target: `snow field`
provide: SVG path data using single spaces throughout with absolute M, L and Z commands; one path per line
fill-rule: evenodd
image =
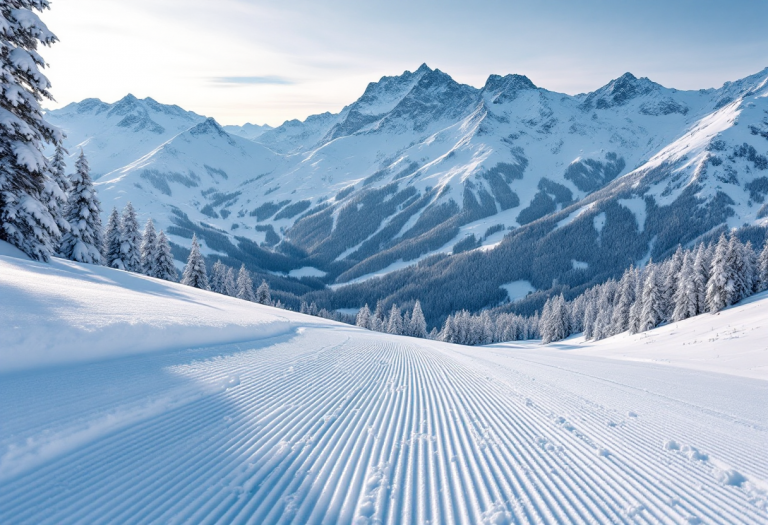
M 765 523 L 768 500 L 767 413 L 768 383 L 761 380 L 646 362 L 609 359 L 531 345 L 470 347 L 382 334 L 264 307 L 108 269 L 55 262 L 49 266 L 0 255 L 0 293 L 16 292 L 16 310 L 4 306 L 0 328 L 35 329 L 45 341 L 71 322 L 67 308 L 40 307 L 64 299 L 73 311 L 91 319 L 91 331 L 71 332 L 102 349 L 85 362 L 78 348 L 64 343 L 55 348 L 65 366 L 45 366 L 35 361 L 0 375 L 0 510 L 4 523 L 294 523 L 298 524 L 725 523 Z M 122 328 L 109 304 L 120 281 L 123 308 L 136 308 L 135 337 L 160 319 L 175 337 L 162 340 L 163 349 L 140 337 L 129 350 L 108 337 Z M 209 340 L 220 339 L 213 347 L 185 335 L 183 308 Z M 254 340 L 230 344 L 231 323 L 244 325 Z M 140 316 L 136 305 L 157 300 L 153 315 Z M 105 360 L 115 348 L 134 354 Z
M 10 245 L 0 242 L 0 314 L 4 327 L 0 332 L 0 373 L 43 365 L 52 365 L 175 348 L 187 348 L 269 337 L 297 329 L 296 320 L 305 325 L 306 318 L 288 311 L 273 309 L 177 284 L 150 278 L 137 274 L 53 258 L 50 264 L 31 261 L 17 256 Z M 310 318 L 315 325 L 327 323 L 319 318 Z

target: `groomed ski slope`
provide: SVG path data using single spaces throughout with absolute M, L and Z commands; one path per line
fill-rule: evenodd
M 7 335 L 33 328 L 51 353 L 62 352 L 56 366 L 42 366 L 40 359 L 17 359 L 0 376 L 0 510 L 3 523 L 431 523 L 765 523 L 768 470 L 768 381 L 648 362 L 586 356 L 562 347 L 545 348 L 531 344 L 473 348 L 374 333 L 108 269 L 55 261 L 50 266 L 0 254 L 0 357 L 5 365 L 13 352 L 32 351 L 22 338 Z M 125 290 L 119 299 L 124 310 L 167 301 L 166 315 L 152 325 L 148 316 L 138 319 L 133 336 L 162 327 L 166 349 L 126 345 L 109 332 L 131 333 L 106 305 L 117 284 Z M 69 325 L 65 315 L 92 319 L 70 328 L 70 336 L 79 332 L 104 351 L 77 352 L 67 337 L 59 349 L 52 331 Z M 188 316 L 207 338 L 199 345 L 185 335 Z M 766 336 L 768 326 L 757 316 L 751 333 Z M 714 322 L 706 317 L 679 323 L 681 327 Z M 107 358 L 110 345 L 120 349 L 121 357 Z M 745 305 L 723 312 L 719 319 L 727 319 Z M 53 306 L 68 297 L 66 310 Z M 231 325 L 239 326 L 233 343 Z

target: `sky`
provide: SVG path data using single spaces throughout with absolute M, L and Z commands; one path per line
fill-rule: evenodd
M 592 91 L 628 71 L 680 90 L 719 87 L 726 81 L 745 77 L 768 67 L 768 0 L 648 0 L 640 1 L 618 0 L 474 0 L 470 1 L 378 0 L 55 0 L 41 18 L 61 41 L 43 52 L 56 103 L 45 104 L 51 109 L 94 96 L 111 103 L 130 93 L 213 117 L 223 124 L 255 123 L 272 125 L 326 111 L 337 112 L 360 96 L 369 82 L 417 68 L 422 62 L 444 71 L 458 81 L 481 88 L 490 74 L 524 73 L 538 86 L 570 94 Z

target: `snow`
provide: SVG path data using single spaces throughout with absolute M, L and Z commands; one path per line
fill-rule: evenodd
M 316 277 L 320 278 L 324 277 L 328 273 L 313 267 L 302 267 L 302 268 L 291 270 L 288 274 L 288 276 L 296 278 L 307 277 Z
M 575 337 L 563 342 L 549 345 L 555 349 L 563 349 L 575 354 L 651 363 L 740 376 L 768 380 L 768 321 L 765 316 L 768 305 L 768 291 L 747 299 L 714 315 L 704 314 L 684 322 L 671 323 L 651 331 L 633 335 L 626 333 L 598 341 L 585 342 L 582 337 Z
M 570 213 L 567 217 L 557 222 L 557 228 L 561 228 L 570 224 L 577 218 L 589 211 L 594 207 L 595 203 L 591 203 L 588 205 L 580 208 Z
M 645 225 L 645 202 L 636 193 L 653 196 L 658 206 L 671 203 L 693 180 L 704 182 L 697 198 L 712 199 L 721 191 L 734 201 L 729 227 L 763 222 L 744 185 L 762 174 L 739 158 L 739 183 L 720 184 L 716 167 L 705 162 L 714 153 L 707 149 L 714 138 L 724 138 L 730 151 L 734 145 L 762 140 L 751 135 L 750 126 L 762 126 L 766 104 L 765 71 L 717 90 L 683 91 L 664 88 L 645 79 L 634 79 L 643 94 L 627 99 L 626 103 L 594 110 L 582 106 L 588 97 L 606 99 L 621 81 L 617 80 L 592 94 L 574 97 L 541 89 L 520 89 L 512 97 L 452 84 L 445 74 L 425 68 L 370 84 L 364 95 L 337 114 L 312 115 L 304 122 L 290 121 L 274 129 L 246 125 L 190 136 L 196 126 L 212 127 L 203 116 L 148 99 L 139 100 L 130 95 L 111 105 L 92 99 L 47 113 L 47 118 L 67 132 L 66 146 L 73 155 L 82 145 L 90 159 L 106 213 L 132 199 L 142 222 L 151 216 L 161 230 L 169 227 L 180 209 L 193 223 L 207 222 L 231 237 L 242 234 L 261 245 L 265 236 L 253 226 L 271 224 L 280 238 L 291 235 L 291 226 L 297 218 L 259 221 L 250 213 L 267 202 L 330 202 L 335 216 L 340 208 L 366 191 L 392 184 L 408 165 L 416 165 L 415 172 L 396 180 L 401 190 L 410 185 L 423 196 L 429 187 L 436 195 L 431 205 L 463 202 L 464 185 L 471 184 L 477 196 L 492 189 L 482 175 L 501 163 L 519 165 L 523 156 L 528 166 L 509 186 L 519 199 L 519 205 L 503 211 L 498 201 L 496 214 L 463 226 L 454 241 L 473 233 L 481 242 L 481 250 L 495 249 L 504 234 L 499 232 L 483 240 L 488 226 L 518 227 L 516 219 L 538 192 L 543 178 L 571 189 L 577 209 L 557 223 L 561 228 L 616 196 L 635 215 L 641 232 Z M 617 154 L 626 164 L 611 191 L 586 193 L 565 177 L 568 166 L 579 160 L 605 162 L 607 153 Z M 341 262 L 371 237 L 341 247 L 333 257 Z M 429 208 L 425 207 L 410 217 L 399 234 L 400 239 Z M 333 200 L 339 191 L 353 185 L 357 189 L 340 203 Z M 686 111 L 650 114 L 670 102 Z M 425 90 L 420 81 L 426 74 L 437 83 Z M 657 177 L 648 171 L 669 164 L 669 171 Z M 717 110 L 716 106 L 727 95 L 735 101 Z M 362 115 L 367 123 L 358 128 L 354 120 Z M 376 232 L 387 225 L 394 215 L 384 218 Z M 188 248 L 189 239 L 173 239 Z M 413 111 L 403 111 L 403 104 L 412 104 Z M 381 177 L 361 183 L 376 173 Z M 614 191 L 626 181 L 620 194 Z
M 768 326 L 765 322 L 766 293 L 713 317 L 707 315 L 649 332 L 654 344 L 635 336 L 586 344 L 576 338 L 546 348 L 536 343 L 470 347 L 382 334 L 220 296 L 111 269 L 58 261 L 49 265 L 0 254 L 0 363 L 0 507 L 4 522 L 307 523 L 679 523 L 762 523 L 765 519 L 768 477 L 765 351 Z M 739 357 L 726 360 L 709 354 L 716 349 Z M 658 359 L 664 349 L 670 362 Z
M 251 304 L 211 292 L 199 291 L 189 287 L 145 277 L 137 274 L 53 258 L 51 264 L 37 263 L 13 254 L 16 250 L 5 243 L 0 243 L 2 247 L 0 258 L 0 298 L 0 316 L 5 326 L 0 335 L 0 373 L 40 366 L 92 360 L 171 348 L 186 348 L 221 342 L 233 342 L 283 334 L 295 329 L 292 320 L 298 314 Z
M 500 288 L 506 290 L 509 300 L 512 302 L 516 301 L 525 297 L 536 290 L 529 281 L 523 280 L 518 280 L 501 285 Z
M 605 225 L 607 217 L 605 212 L 601 212 L 594 217 L 593 221 L 593 225 L 595 229 L 598 233 L 600 235 Z
M 572 266 L 572 268 L 578 270 L 585 270 L 589 268 L 589 264 L 586 262 L 580 261 L 573 259 L 571 260 Z

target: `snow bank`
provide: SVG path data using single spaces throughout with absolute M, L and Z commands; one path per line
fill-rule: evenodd
M 208 292 L 123 271 L 55 259 L 50 264 L 33 261 L 6 243 L 0 243 L 0 372 L 169 349 L 185 348 L 271 337 L 292 332 L 298 314 L 251 303 Z M 307 318 L 301 316 L 303 326 L 307 324 Z M 318 318 L 316 324 L 328 323 Z
M 541 349 L 567 350 L 569 353 L 633 361 L 647 362 L 758 379 L 768 380 L 768 292 L 762 292 L 714 315 L 706 313 L 687 320 L 662 326 L 650 331 L 632 335 L 625 333 L 599 341 L 585 341 L 581 335 L 543 347 L 535 343 Z M 500 346 L 531 348 L 530 344 L 507 343 Z

